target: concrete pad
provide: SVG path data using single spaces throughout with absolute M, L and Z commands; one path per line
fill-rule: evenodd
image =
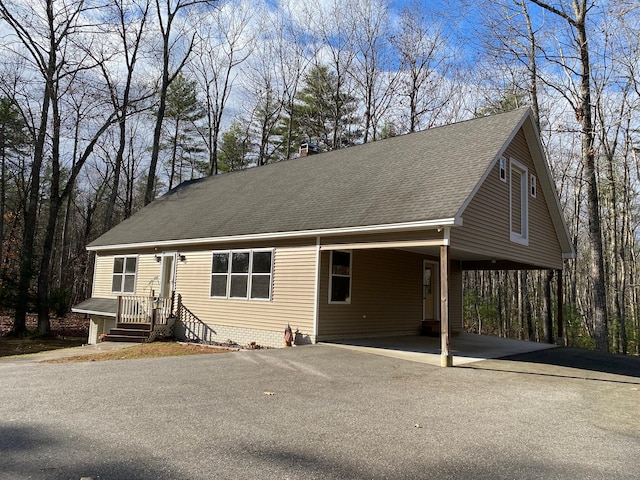
M 441 366 L 441 346 L 439 337 L 415 336 L 394 336 L 336 341 L 323 343 L 337 347 L 351 349 L 373 354 L 385 356 L 438 366 Z M 547 349 L 556 347 L 553 345 L 541 343 L 508 339 L 490 336 L 463 333 L 450 339 L 450 353 L 453 357 L 453 366 L 467 364 L 488 359 L 492 359 Z

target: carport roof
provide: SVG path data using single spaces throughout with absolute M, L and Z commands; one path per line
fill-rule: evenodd
M 339 229 L 386 225 L 427 224 L 451 224 L 456 221 L 485 173 L 502 153 L 524 122 L 531 114 L 527 108 L 480 118 L 329 152 L 186 182 L 156 200 L 91 243 L 88 248 L 94 250 L 186 242 L 190 240 L 227 238 L 267 234 L 276 235 L 294 232 L 320 232 Z

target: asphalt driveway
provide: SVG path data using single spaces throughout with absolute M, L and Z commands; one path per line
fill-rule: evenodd
M 141 360 L 49 365 L 0 360 L 0 479 L 227 479 L 236 478 L 501 479 L 638 479 L 640 466 L 640 360 L 617 357 L 580 357 L 581 351 L 554 349 L 447 369 L 322 344 L 289 349 Z

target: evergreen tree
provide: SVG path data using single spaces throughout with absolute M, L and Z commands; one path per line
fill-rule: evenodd
M 297 143 L 308 141 L 317 145 L 324 150 L 331 150 L 345 147 L 355 144 L 362 136 L 362 131 L 356 126 L 359 122 L 355 113 L 357 109 L 357 102 L 354 96 L 347 93 L 339 86 L 336 75 L 326 66 L 319 65 L 311 69 L 304 77 L 304 84 L 296 96 L 293 114 L 293 134 L 290 141 Z
M 181 182 L 185 175 L 192 179 L 196 171 L 201 172 L 206 171 L 206 161 L 203 147 L 199 145 L 200 137 L 197 133 L 197 123 L 204 118 L 205 112 L 197 97 L 196 81 L 188 79 L 180 73 L 168 88 L 164 130 L 165 141 L 162 145 L 163 149 L 171 151 L 168 161 L 169 181 L 168 186 L 169 190 Z M 190 173 L 184 171 L 185 167 Z
M 235 120 L 225 132 L 223 132 L 218 153 L 218 167 L 221 172 L 227 172 L 237 170 L 247 169 L 249 161 L 248 156 L 250 152 L 250 145 L 249 136 L 247 131 L 238 120 Z
M 20 156 L 30 143 L 30 138 L 27 127 L 18 107 L 13 99 L 4 96 L 0 101 L 0 297 L 5 305 L 4 297 L 6 292 L 4 288 L 7 275 L 5 257 L 5 215 L 7 215 L 7 207 L 15 209 L 20 202 L 18 198 L 9 199 L 9 192 L 16 190 L 9 185 L 9 173 L 11 169 L 11 159 Z
M 529 104 L 525 91 L 516 86 L 513 86 L 508 90 L 502 93 L 502 94 L 499 98 L 489 101 L 489 103 L 477 111 L 475 116 L 480 117 L 511 111 Z

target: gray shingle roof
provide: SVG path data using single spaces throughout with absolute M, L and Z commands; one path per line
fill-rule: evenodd
M 72 311 L 79 313 L 95 314 L 112 317 L 116 317 L 117 307 L 117 299 L 113 298 L 104 298 L 94 297 L 88 299 L 73 307 Z
M 520 109 L 514 111 L 467 121 L 348 148 L 184 183 L 153 202 L 91 243 L 90 247 L 280 232 L 289 232 L 414 222 L 454 218 L 493 160 L 502 152 L 529 111 Z

